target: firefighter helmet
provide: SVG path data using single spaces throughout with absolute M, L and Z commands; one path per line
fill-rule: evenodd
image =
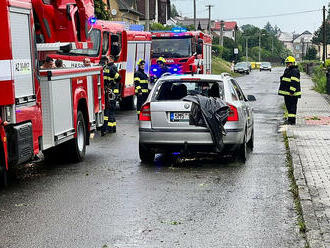
M 285 63 L 290 63 L 295 64 L 295 60 L 296 61 L 294 57 L 293 56 L 289 56 L 285 59 Z
M 139 59 L 137 64 L 138 66 L 143 65 L 145 64 L 145 60 L 141 59 Z
M 165 65 L 166 61 L 163 57 L 159 57 L 157 60 L 157 63 L 164 63 Z

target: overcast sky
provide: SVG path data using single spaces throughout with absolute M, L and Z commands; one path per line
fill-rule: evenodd
M 209 4 L 214 5 L 211 12 L 211 18 L 216 20 L 237 21 L 239 26 L 246 24 L 252 24 L 259 27 L 263 27 L 268 21 L 274 26 L 275 25 L 279 26 L 282 31 L 300 33 L 307 30 L 313 33 L 322 23 L 322 12 L 321 10 L 323 5 L 327 6 L 330 0 L 196 0 L 197 6 L 197 18 L 208 17 L 208 9 L 204 6 Z M 175 4 L 179 12 L 184 16 L 193 17 L 193 0 L 171 0 L 171 3 Z M 320 9 L 320 11 L 292 15 L 271 17 L 271 15 L 283 14 L 304 11 L 317 10 Z M 259 17 L 262 16 L 268 16 L 264 18 L 239 19 L 237 18 L 252 17 Z

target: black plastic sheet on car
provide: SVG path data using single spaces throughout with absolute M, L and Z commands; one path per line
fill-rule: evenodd
M 189 95 L 182 99 L 186 101 L 192 102 L 192 106 L 191 111 L 189 117 L 189 124 L 192 125 L 207 127 L 210 131 L 213 142 L 216 147 L 217 152 L 221 152 L 224 146 L 223 141 L 223 137 L 226 133 L 224 127 L 228 117 L 229 113 L 229 107 L 224 101 L 219 98 L 202 96 L 203 95 Z

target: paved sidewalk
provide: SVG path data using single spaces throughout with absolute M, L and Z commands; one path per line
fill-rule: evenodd
M 330 104 L 324 96 L 312 90 L 314 85 L 310 78 L 306 74 L 302 74 L 301 82 L 302 90 L 302 97 L 298 103 L 297 126 L 288 126 L 287 133 L 295 171 L 295 176 L 299 190 L 303 210 L 303 214 L 306 224 L 307 231 L 306 234 L 311 248 L 330 247 Z

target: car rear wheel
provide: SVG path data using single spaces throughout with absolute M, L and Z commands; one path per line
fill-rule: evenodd
M 142 162 L 152 163 L 154 161 L 155 157 L 155 152 L 152 151 L 142 144 L 139 144 L 139 155 Z
M 245 133 L 243 142 L 240 146 L 238 150 L 238 157 L 241 162 L 245 163 L 247 158 L 247 134 Z

